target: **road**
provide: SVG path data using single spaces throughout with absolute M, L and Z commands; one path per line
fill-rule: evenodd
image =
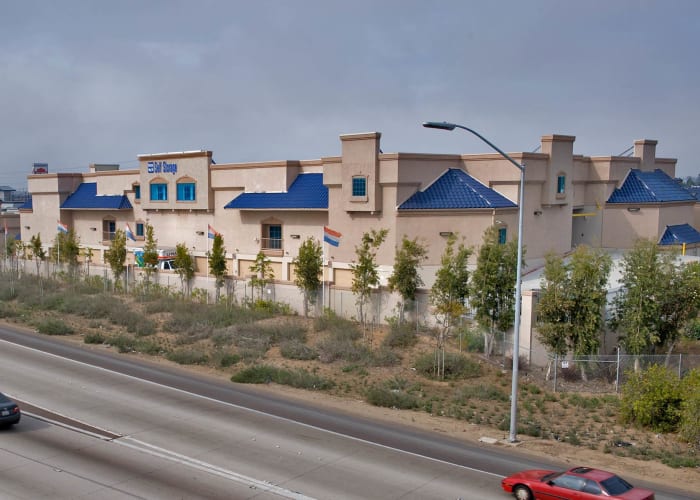
M 552 466 L 518 454 L 517 450 L 472 446 L 436 435 L 344 415 L 261 394 L 250 388 L 189 375 L 181 370 L 157 367 L 126 356 L 117 356 L 81 349 L 40 336 L 20 335 L 7 328 L 0 328 L 0 350 L 0 389 L 29 404 L 25 410 L 38 418 L 26 416 L 18 427 L 0 433 L 0 498 L 304 498 L 507 499 L 499 485 L 500 476 L 525 468 Z M 690 496 L 661 494 L 657 499 L 678 499 Z

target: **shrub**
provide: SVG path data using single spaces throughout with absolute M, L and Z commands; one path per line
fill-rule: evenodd
M 387 347 L 383 346 L 378 349 L 371 352 L 371 357 L 370 364 L 377 367 L 381 366 L 385 367 L 398 365 L 401 361 L 401 357 L 396 353 Z
M 366 399 L 368 403 L 376 406 L 403 409 L 414 409 L 420 407 L 419 402 L 417 397 L 411 394 L 406 393 L 400 390 L 393 390 L 385 387 L 371 386 L 366 393 Z
M 622 422 L 635 424 L 644 427 L 648 427 L 661 432 L 672 432 L 677 428 L 680 418 L 680 409 L 682 398 L 679 378 L 663 366 L 659 365 L 653 365 L 645 371 L 637 373 L 629 373 L 627 381 L 623 386 L 620 413 Z
M 50 318 L 37 323 L 37 329 L 40 333 L 48 335 L 55 335 L 59 336 L 64 335 L 70 335 L 74 333 L 73 328 L 62 320 Z
M 121 353 L 126 353 L 135 351 L 135 339 L 128 335 L 115 335 L 117 336 L 110 337 L 107 341 L 108 344 L 116 348 Z
M 410 347 L 416 344 L 418 340 L 416 329 L 416 324 L 408 322 L 399 324 L 398 322 L 390 322 L 390 329 L 382 344 L 384 347 L 395 348 L 405 348 Z
M 684 377 L 681 383 L 682 396 L 683 398 L 680 409 L 680 418 L 679 433 L 681 438 L 691 443 L 700 444 L 700 369 L 696 368 L 688 372 Z
M 297 340 L 288 340 L 290 341 L 285 341 L 280 344 L 280 353 L 283 358 L 301 360 L 310 360 L 318 358 L 318 354 L 315 349 Z
M 198 350 L 184 349 L 180 349 L 166 353 L 166 358 L 171 361 L 185 365 L 202 365 L 208 363 L 208 356 L 203 352 Z
M 508 394 L 497 387 L 490 385 L 477 385 L 475 386 L 464 386 L 458 389 L 454 397 L 455 402 L 462 404 L 464 404 L 471 399 L 476 399 L 484 401 L 509 401 L 509 394 Z
M 269 365 L 257 365 L 245 369 L 231 377 L 232 382 L 245 383 L 253 383 L 257 384 L 274 382 L 283 385 L 287 385 L 298 388 L 317 390 L 326 390 L 331 388 L 335 385 L 331 380 L 322 378 L 303 369 L 295 370 L 280 369 Z
M 456 353 L 445 353 L 444 362 L 444 379 L 465 379 L 479 377 L 481 374 L 481 365 L 466 356 Z M 416 370 L 424 376 L 434 379 L 436 372 L 435 353 L 421 355 L 416 361 L 415 366 Z
M 314 323 L 314 327 L 316 331 L 328 331 L 330 337 L 340 340 L 347 340 L 354 341 L 358 340 L 363 336 L 358 324 L 352 321 L 339 317 L 333 313 L 330 312 L 317 318 Z
M 101 344 L 105 343 L 106 337 L 101 333 L 89 333 L 84 336 L 83 342 L 87 344 Z
M 214 357 L 216 365 L 222 368 L 227 368 L 236 364 L 240 362 L 241 358 L 239 354 L 234 353 L 222 352 L 217 352 Z
M 326 363 L 330 363 L 337 360 L 356 363 L 361 361 L 367 363 L 371 358 L 371 353 L 367 347 L 359 344 L 347 338 L 343 339 L 335 338 L 331 338 L 322 339 L 316 346 L 319 356 L 320 361 Z

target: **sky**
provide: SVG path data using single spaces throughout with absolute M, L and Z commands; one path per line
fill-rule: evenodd
M 340 155 L 340 134 L 380 131 L 383 152 L 440 153 L 486 153 L 489 147 L 461 129 L 450 132 L 422 128 L 423 121 L 450 121 L 470 127 L 507 152 L 534 151 L 545 134 L 575 135 L 574 153 L 593 156 L 622 154 L 637 139 L 658 139 L 657 156 L 678 158 L 677 177 L 700 174 L 700 161 L 693 155 L 700 133 L 700 2 L 693 0 L 454 0 L 258 0 L 254 1 L 226 0 L 61 0 L 0 0 L 0 184 L 23 190 L 34 162 L 48 162 L 50 172 L 87 172 L 89 163 L 119 163 L 122 169 L 138 168 L 138 154 L 207 149 L 217 163 L 312 159 Z

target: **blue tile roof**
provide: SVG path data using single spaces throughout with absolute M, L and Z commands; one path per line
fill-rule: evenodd
M 621 187 L 614 190 L 607 202 L 612 203 L 657 203 L 687 201 L 697 201 L 694 195 L 675 180 L 660 169 L 652 171 L 641 171 L 633 168 L 628 174 Z
M 29 196 L 28 197 L 24 203 L 19 207 L 20 210 L 25 209 L 33 209 L 33 205 L 32 198 L 33 197 Z
M 670 245 L 691 244 L 700 243 L 700 233 L 688 223 L 683 224 L 667 226 L 666 229 L 659 242 L 660 245 Z
M 287 192 L 263 193 L 242 193 L 225 205 L 225 209 L 328 209 L 328 189 L 323 183 L 323 173 L 303 173 L 298 175 L 289 188 Z
M 97 195 L 97 187 L 96 183 L 81 183 L 76 190 L 64 202 L 61 206 L 61 209 L 99 209 L 122 210 L 133 209 L 126 195 Z
M 517 207 L 517 205 L 497 192 L 481 183 L 462 170 L 453 168 L 448 170 L 424 190 L 417 192 L 399 206 L 399 210 L 450 209 L 493 208 L 506 208 Z

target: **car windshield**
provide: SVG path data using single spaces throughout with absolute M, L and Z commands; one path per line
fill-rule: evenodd
M 550 481 L 564 473 L 562 472 L 551 472 L 542 477 L 541 480 L 542 482 L 546 482 Z
M 626 492 L 632 489 L 634 487 L 619 476 L 613 476 L 605 480 L 601 481 L 601 484 L 606 491 L 611 495 L 618 495 Z

